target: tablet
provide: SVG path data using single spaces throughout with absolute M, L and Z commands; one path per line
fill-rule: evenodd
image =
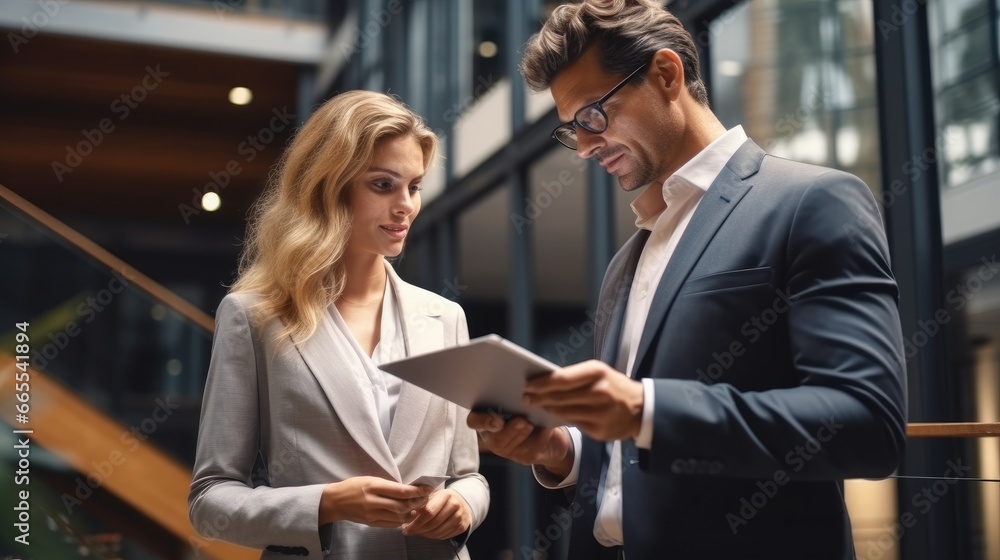
M 505 418 L 512 416 L 523 416 L 536 426 L 553 427 L 564 424 L 559 419 L 543 410 L 524 405 L 522 398 L 526 379 L 558 369 L 557 365 L 497 335 L 493 334 L 474 339 L 464 345 L 452 347 L 380 365 L 379 368 L 441 397 L 471 410 L 496 412 Z

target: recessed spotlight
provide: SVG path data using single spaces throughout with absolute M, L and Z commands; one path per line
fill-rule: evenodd
M 157 321 L 161 321 L 165 318 L 167 313 L 166 309 L 163 305 L 159 304 L 154 304 L 151 309 L 151 315 L 153 319 Z
M 177 359 L 171 359 L 167 362 L 166 367 L 167 373 L 172 376 L 176 376 L 181 374 L 183 370 L 183 365 L 181 361 Z
M 201 205 L 203 209 L 209 212 L 213 212 L 217 210 L 221 207 L 221 198 L 216 192 L 206 192 L 201 199 Z
M 230 90 L 228 98 L 230 102 L 236 105 L 248 105 L 252 100 L 252 94 L 251 90 L 245 87 L 235 87 Z
M 496 43 L 492 41 L 483 41 L 479 44 L 478 51 L 480 55 L 485 58 L 490 58 L 495 57 L 498 51 L 498 47 Z

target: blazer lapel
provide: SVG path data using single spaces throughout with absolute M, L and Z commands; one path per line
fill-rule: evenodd
M 358 359 L 355 355 L 345 356 L 340 354 L 352 350 L 336 342 L 339 335 L 330 313 L 325 311 L 314 335 L 304 342 L 297 344 L 300 354 L 309 369 L 316 378 L 345 428 L 358 445 L 392 476 L 399 480 L 400 475 L 381 430 L 369 379 L 360 367 L 342 366 L 345 362 L 352 363 Z
M 595 348 L 597 358 L 612 366 L 616 363 L 623 320 L 629 293 L 640 255 L 650 233 L 648 230 L 638 230 L 626 243 L 622 250 L 625 255 L 624 259 L 614 259 L 606 275 L 598 301 L 599 308 L 597 313 L 598 323 L 595 327 Z M 610 307 L 606 315 L 603 311 L 606 306 Z
M 747 140 L 730 160 L 705 194 L 691 219 L 667 265 L 656 291 L 645 323 L 634 363 L 635 377 L 641 377 L 643 361 L 658 334 L 659 329 L 675 299 L 678 292 L 715 234 L 735 207 L 752 186 L 746 180 L 758 170 L 765 154 L 752 140 Z
M 397 297 L 407 356 L 412 356 L 440 349 L 444 346 L 444 336 L 440 308 L 425 292 L 402 281 L 387 262 L 388 276 Z M 399 464 L 411 449 L 424 422 L 432 394 L 410 383 L 404 383 L 401 389 L 390 431 L 388 446 L 394 458 L 395 463 Z

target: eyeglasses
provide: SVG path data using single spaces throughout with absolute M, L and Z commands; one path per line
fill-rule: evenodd
M 607 130 L 609 123 L 609 119 L 602 105 L 614 94 L 630 81 L 637 74 L 646 67 L 647 63 L 644 63 L 598 100 L 581 108 L 575 113 L 573 121 L 561 124 L 553 130 L 552 137 L 569 149 L 577 150 L 578 138 L 576 127 L 578 126 L 591 133 L 600 134 Z

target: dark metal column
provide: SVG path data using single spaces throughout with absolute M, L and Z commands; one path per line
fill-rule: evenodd
M 887 230 L 896 278 L 900 288 L 900 311 L 904 337 L 913 342 L 920 320 L 933 320 L 936 311 L 944 308 L 942 285 L 942 249 L 937 157 L 925 158 L 925 150 L 935 150 L 935 134 L 928 40 L 926 4 L 916 2 L 906 3 L 907 13 L 900 1 L 874 1 L 874 11 L 881 156 L 883 171 L 883 192 L 898 193 L 886 207 Z M 913 352 L 911 344 L 907 346 L 909 421 L 954 421 L 955 392 L 947 376 L 946 337 L 929 336 L 918 339 L 927 342 Z M 899 484 L 899 516 L 910 512 L 918 516 L 919 525 L 907 530 L 900 539 L 901 558 L 915 559 L 960 558 L 955 525 L 957 514 L 953 499 L 942 500 L 924 512 L 914 512 L 913 498 L 926 486 L 926 481 L 901 480 Z M 947 460 L 959 457 L 959 447 L 948 441 L 910 441 L 900 474 L 938 476 L 944 473 Z M 912 173 L 913 161 L 920 161 L 924 172 Z
M 530 225 L 523 228 L 508 227 L 510 246 L 509 330 L 514 342 L 531 349 L 534 343 L 533 320 L 534 294 L 533 289 L 533 274 L 532 229 Z M 540 492 L 528 468 L 511 464 L 508 470 L 508 480 L 515 497 L 513 501 L 514 507 L 508 512 L 510 543 L 516 556 L 526 547 L 531 548 L 536 514 L 536 497 Z M 506 45 L 502 45 L 506 56 L 506 70 L 511 89 L 511 137 L 515 139 L 525 123 L 524 115 L 525 105 L 523 80 L 518 72 L 519 52 L 526 36 L 523 0 L 507 1 L 507 22 Z M 526 205 L 530 190 L 528 185 L 526 163 L 509 170 L 508 179 L 510 187 L 509 214 L 525 215 Z
M 445 158 L 444 165 L 446 185 L 451 185 L 454 178 L 455 142 L 454 126 L 457 115 L 453 113 L 458 106 L 458 100 L 463 98 L 460 94 L 459 71 L 462 54 L 457 30 L 460 29 L 461 21 L 459 9 L 450 2 L 445 2 L 442 7 L 446 14 L 446 20 L 449 24 L 445 39 L 449 56 L 449 63 L 446 68 L 446 75 L 448 83 L 446 90 L 446 109 L 442 116 L 444 123 L 444 132 L 447 137 L 445 144 Z
M 445 297 L 454 301 L 460 301 L 462 286 L 457 271 L 457 258 L 458 250 L 455 223 L 455 215 L 453 214 L 441 220 L 435 227 L 436 248 L 435 271 L 437 276 L 431 284 L 426 284 L 433 290 Z
M 521 228 L 508 227 L 510 265 L 508 295 L 508 331 L 513 341 L 527 348 L 531 348 L 533 344 L 533 307 L 534 303 L 532 253 L 532 228 L 528 223 Z M 531 537 L 534 529 L 536 484 L 528 468 L 513 464 L 508 467 L 508 481 L 514 496 L 513 506 L 508 512 L 508 527 L 511 532 L 509 541 L 514 551 L 520 551 L 523 546 L 531 547 Z M 525 215 L 528 190 L 525 168 L 517 168 L 510 173 L 508 178 L 510 195 L 509 204 L 510 213 Z
M 518 70 L 519 58 L 519 53 L 523 44 L 527 37 L 526 22 L 523 0 L 513 0 L 507 2 L 507 28 L 506 39 L 508 44 L 504 46 L 506 56 L 507 76 L 511 85 L 511 97 L 512 137 L 524 125 L 525 101 L 524 82 Z

